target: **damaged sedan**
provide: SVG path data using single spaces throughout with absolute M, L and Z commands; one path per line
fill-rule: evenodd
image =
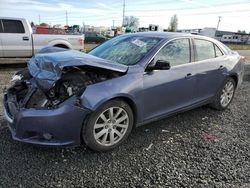
M 95 48 L 88 54 L 76 51 L 53 47 L 46 47 L 28 61 L 27 68 L 16 73 L 13 77 L 12 84 L 4 96 L 5 115 L 14 140 L 33 144 L 51 146 L 76 146 L 84 143 L 90 148 L 97 151 L 106 151 L 114 148 L 122 143 L 129 135 L 134 127 L 167 117 L 178 112 L 185 111 L 203 105 L 209 104 L 217 110 L 225 110 L 232 101 L 236 89 L 242 81 L 245 60 L 237 53 L 232 51 L 216 40 L 205 37 L 176 33 L 164 33 L 148 32 L 123 35 L 112 39 Z

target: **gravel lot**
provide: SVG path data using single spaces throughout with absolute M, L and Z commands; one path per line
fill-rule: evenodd
M 19 143 L 12 140 L 6 122 L 3 117 L 2 104 L 0 101 L 0 187 L 135 187 L 139 188 L 144 187 L 250 187 L 250 77 L 250 66 L 248 66 L 247 72 L 244 83 L 237 92 L 234 100 L 229 109 L 223 112 L 215 111 L 206 106 L 174 116 L 170 118 L 146 125 L 135 129 L 127 141 L 120 147 L 110 152 L 104 153 L 95 153 L 83 147 L 64 149 L 43 148 Z M 9 69 L 0 69 L 0 91 L 8 85 L 10 77 L 17 70 Z M 2 101 L 2 91 L 0 98 Z

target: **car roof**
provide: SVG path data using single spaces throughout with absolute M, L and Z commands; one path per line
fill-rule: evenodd
M 130 33 L 125 35 L 135 36 L 150 37 L 165 38 L 172 38 L 181 37 L 185 37 L 196 36 L 194 35 L 185 33 L 171 32 L 160 32 L 153 31 L 149 32 L 144 32 Z
M 207 40 L 215 42 L 216 41 L 212 38 L 204 36 L 199 35 L 195 35 L 188 33 L 172 32 L 161 32 L 152 31 L 148 32 L 141 32 L 125 34 L 125 35 L 130 36 L 134 36 L 151 37 L 155 37 L 165 39 L 170 39 L 168 40 L 180 37 L 189 37 L 201 39 Z
M 20 18 L 10 17 L 4 17 L 0 16 L 0 19 L 4 19 L 13 20 L 26 20 L 24 18 Z
M 169 40 L 177 38 L 187 37 L 190 38 L 200 39 L 207 40 L 214 43 L 218 45 L 222 48 L 225 53 L 229 53 L 230 51 L 224 47 L 226 46 L 222 44 L 222 43 L 215 39 L 209 37 L 198 35 L 191 34 L 187 33 L 171 32 L 163 32 L 152 31 L 148 32 L 141 32 L 125 34 L 127 36 L 133 36 L 150 37 L 155 37 L 165 40 L 163 39 Z

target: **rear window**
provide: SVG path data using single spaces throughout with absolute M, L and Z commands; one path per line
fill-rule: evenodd
M 230 48 L 222 43 L 220 43 L 220 44 L 226 52 L 226 53 L 231 54 L 232 52 Z
M 22 22 L 18 20 L 9 20 L 6 19 L 2 20 L 2 21 L 4 29 L 4 33 L 25 33 L 25 32 Z

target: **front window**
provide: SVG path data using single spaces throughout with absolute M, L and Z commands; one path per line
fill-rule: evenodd
M 150 37 L 134 36 L 128 36 L 127 35 L 123 36 L 117 37 L 108 41 L 91 51 L 89 54 L 105 59 L 112 61 L 112 62 L 127 65 L 133 65 L 138 63 L 160 40 L 159 38 Z
M 185 38 L 181 39 L 177 39 L 170 42 L 165 46 L 161 49 L 155 57 L 152 63 L 156 63 L 158 60 L 162 60 L 167 62 L 169 63 L 171 67 L 183 64 L 189 63 L 190 61 L 190 46 L 189 39 Z

